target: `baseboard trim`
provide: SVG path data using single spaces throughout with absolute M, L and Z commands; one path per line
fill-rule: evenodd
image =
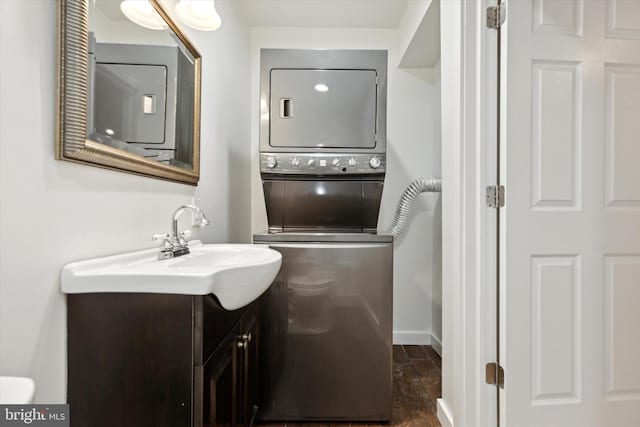
M 453 416 L 450 409 L 448 404 L 442 397 L 437 400 L 437 417 L 442 427 L 454 427 L 454 423 Z
M 430 337 L 431 343 L 431 345 L 434 350 L 441 358 L 442 356 L 442 345 L 440 339 L 437 338 L 432 332 Z
M 393 331 L 393 345 L 431 345 L 432 341 L 431 340 L 432 334 L 428 331 Z

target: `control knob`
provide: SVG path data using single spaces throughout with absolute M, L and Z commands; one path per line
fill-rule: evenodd
M 274 169 L 277 164 L 277 159 L 274 157 L 268 157 L 266 163 L 268 168 Z
M 369 162 L 370 167 L 374 169 L 376 169 L 380 167 L 381 166 L 381 162 L 380 158 L 376 157 L 372 157 Z

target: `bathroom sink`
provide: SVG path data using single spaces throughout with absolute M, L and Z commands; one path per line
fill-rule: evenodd
M 61 279 L 62 291 L 67 294 L 84 293 L 154 293 L 199 295 L 214 294 L 225 309 L 232 310 L 240 308 L 254 301 L 268 288 L 279 271 L 282 258 L 280 253 L 266 247 L 248 244 L 203 244 L 197 241 L 193 241 L 188 244 L 192 253 L 171 259 L 157 260 L 159 248 L 71 263 L 64 267 Z

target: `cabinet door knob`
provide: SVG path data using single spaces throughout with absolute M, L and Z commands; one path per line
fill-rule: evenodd
M 248 334 L 243 334 L 241 338 L 242 339 L 248 342 L 251 342 L 252 340 L 252 334 L 250 333 Z
M 237 347 L 240 348 L 244 348 L 246 345 L 246 341 L 244 340 L 239 340 L 237 343 Z

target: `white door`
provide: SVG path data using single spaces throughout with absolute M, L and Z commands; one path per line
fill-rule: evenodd
M 506 57 L 505 134 L 506 194 L 502 298 L 503 317 L 501 359 L 505 368 L 505 387 L 501 394 L 503 427 L 640 427 L 640 0 L 507 0 L 507 20 L 503 30 Z

